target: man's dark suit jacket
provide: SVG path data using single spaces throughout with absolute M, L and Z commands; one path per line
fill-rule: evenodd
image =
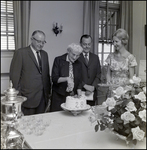
M 41 58 L 42 62 L 42 73 L 40 72 L 38 64 L 34 55 L 29 45 L 28 47 L 22 48 L 15 51 L 14 56 L 11 63 L 10 70 L 10 80 L 12 80 L 13 87 L 17 90 L 19 90 L 19 95 L 25 96 L 28 99 L 21 105 L 27 108 L 36 108 L 39 104 L 41 100 L 43 92 L 44 92 L 45 96 L 45 100 L 47 104 L 48 102 L 49 96 L 51 89 L 51 83 L 50 78 L 49 65 L 47 52 L 46 52 L 43 50 L 40 51 Z
M 86 84 L 91 85 L 95 87 L 94 96 L 94 100 L 97 100 L 97 84 L 100 83 L 101 79 L 101 68 L 99 58 L 97 55 L 90 52 L 89 55 L 89 60 L 88 65 L 86 64 L 85 59 L 83 55 L 83 54 L 82 52 L 79 58 L 79 60 L 82 64 L 82 86 L 84 86 Z M 85 90 L 84 88 L 81 90 Z
M 60 106 L 59 105 L 65 101 L 67 94 L 66 90 L 67 86 L 67 82 L 57 83 L 57 82 L 60 77 L 68 77 L 69 75 L 69 63 L 70 62 L 66 61 L 67 53 L 61 56 L 56 57 L 53 64 L 52 73 L 52 83 L 53 81 L 52 90 L 52 95 L 51 110 L 57 110 L 56 108 L 57 106 L 60 110 Z M 77 89 L 81 89 L 82 87 L 82 81 L 81 64 L 77 59 L 73 64 L 74 83 L 74 90 L 73 88 L 74 94 L 77 94 Z

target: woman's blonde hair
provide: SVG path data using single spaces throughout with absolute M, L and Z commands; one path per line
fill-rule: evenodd
M 113 35 L 113 38 L 115 36 L 119 39 L 120 39 L 123 45 L 127 45 L 128 44 L 129 36 L 126 30 L 125 30 L 121 28 L 117 30 L 116 30 Z

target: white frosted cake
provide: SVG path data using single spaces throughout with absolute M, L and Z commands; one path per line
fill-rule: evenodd
M 71 96 L 67 96 L 66 99 L 66 100 L 65 104 L 66 108 L 71 109 L 76 109 L 74 110 L 78 109 L 82 109 L 85 108 L 87 104 L 86 105 L 86 100 L 85 96 L 82 96 L 79 98 Z

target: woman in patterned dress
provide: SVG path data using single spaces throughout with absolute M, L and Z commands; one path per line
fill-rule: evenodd
M 113 89 L 119 86 L 124 86 L 128 84 L 129 84 L 129 79 L 131 79 L 135 74 L 135 68 L 137 65 L 137 63 L 135 58 L 126 48 L 127 43 L 128 45 L 128 41 L 129 37 L 127 32 L 123 29 L 118 29 L 113 35 L 113 42 L 115 50 L 114 52 L 109 54 L 106 60 L 106 63 L 108 67 L 107 74 L 107 83 L 113 85 Z

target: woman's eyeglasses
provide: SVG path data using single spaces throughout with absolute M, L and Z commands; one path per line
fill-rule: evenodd
M 40 44 L 40 43 L 45 44 L 46 42 L 47 41 L 42 41 L 35 39 L 37 38 L 32 37 L 36 42 Z

